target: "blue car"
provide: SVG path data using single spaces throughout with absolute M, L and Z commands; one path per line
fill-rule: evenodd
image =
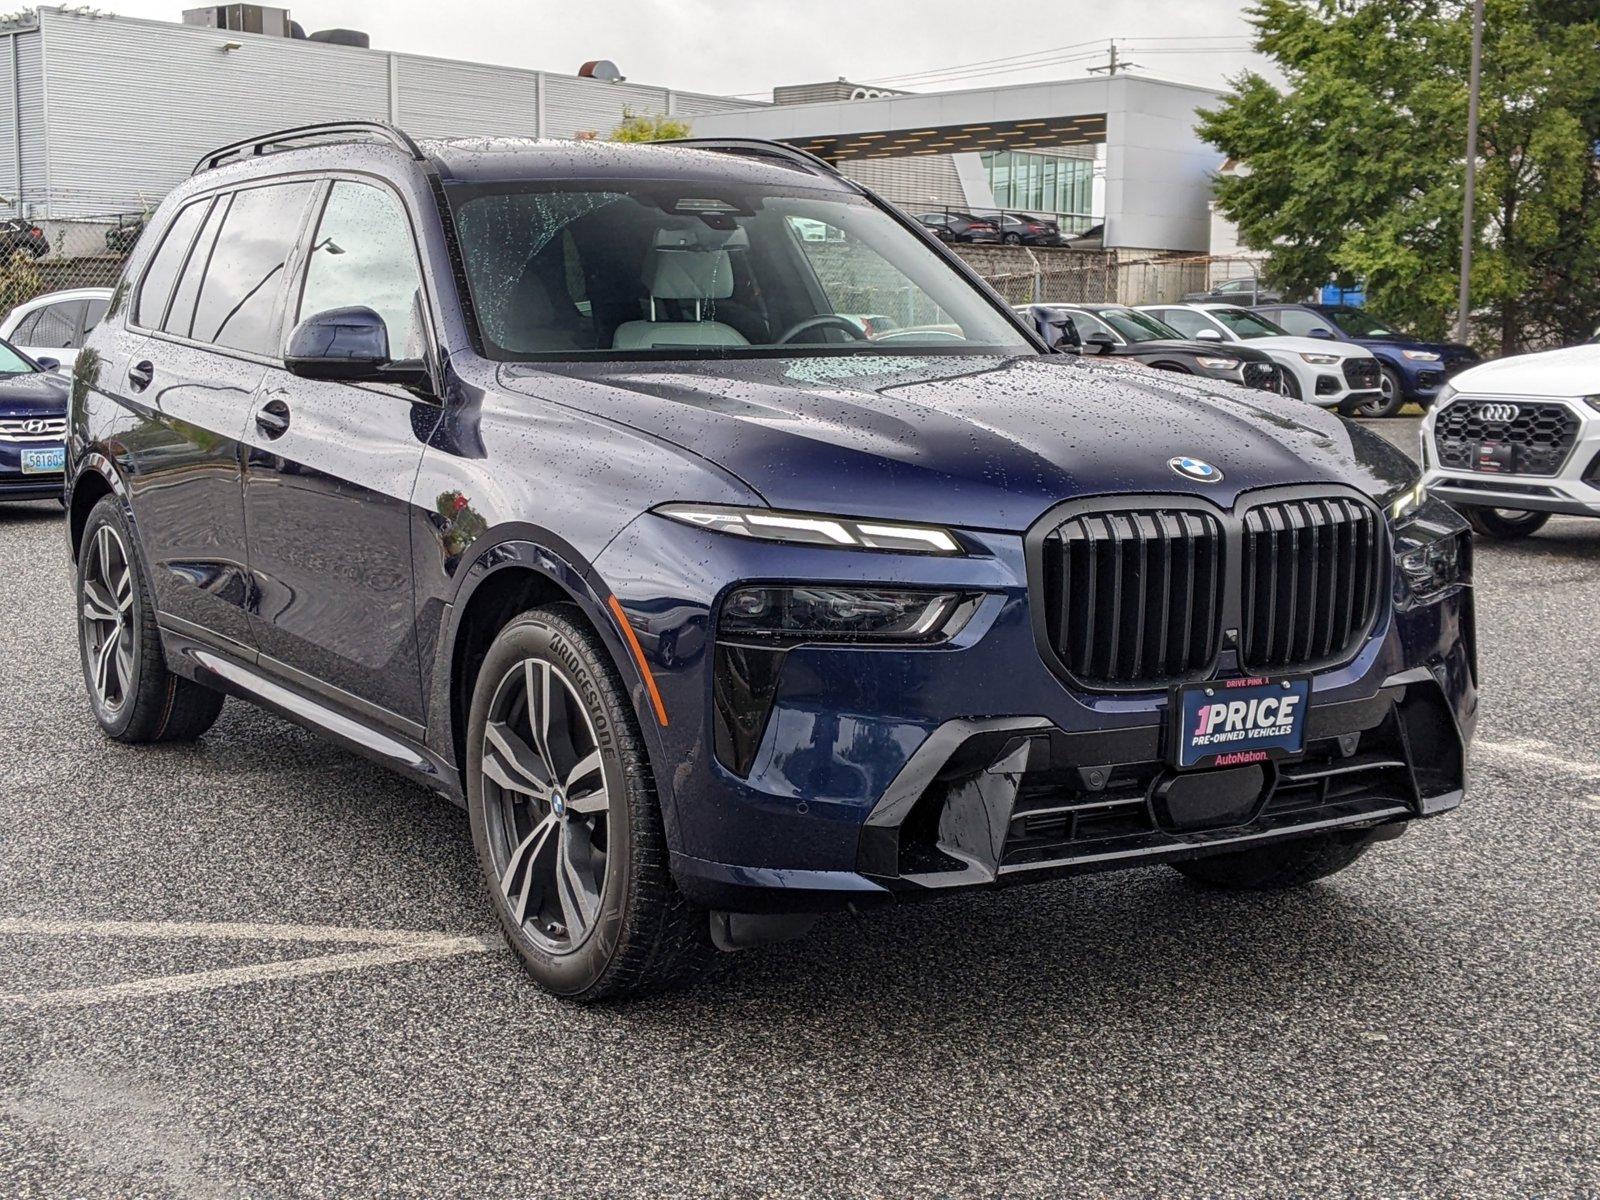
M 1399 331 L 1363 308 L 1346 305 L 1298 304 L 1266 304 L 1254 309 L 1293 335 L 1324 338 L 1355 343 L 1367 349 L 1379 360 L 1381 371 L 1381 396 L 1357 410 L 1364 417 L 1396 416 L 1408 401 L 1427 409 L 1452 375 L 1477 363 L 1481 358 L 1471 347 L 1457 343 L 1428 343 Z
M 63 496 L 64 448 L 68 391 L 67 381 L 54 372 L 58 364 L 51 360 L 36 361 L 0 339 L 0 501 L 59 499 Z
M 462 805 L 499 926 L 531 976 L 555 994 L 591 1002 L 691 978 L 711 954 L 801 934 L 821 913 L 1114 868 L 1167 863 L 1203 886 L 1260 889 L 1307 884 L 1460 801 L 1477 700 L 1468 526 L 1419 489 L 1418 467 L 1384 440 L 1316 408 L 1232 383 L 1053 351 L 928 230 L 816 158 L 781 145 L 735 141 L 636 146 L 494 138 L 419 142 L 389 127 L 361 123 L 274 133 L 216 150 L 160 205 L 74 375 L 68 450 L 74 601 L 87 703 L 107 737 L 126 745 L 202 737 L 230 695 L 299 722 Z

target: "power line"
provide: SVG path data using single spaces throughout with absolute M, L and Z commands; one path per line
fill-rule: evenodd
M 863 83 L 886 84 L 911 78 L 928 76 L 992 65 L 1014 63 L 1020 60 L 1052 56 L 1097 45 L 1097 41 L 1087 41 L 1020 54 L 945 66 L 864 80 Z

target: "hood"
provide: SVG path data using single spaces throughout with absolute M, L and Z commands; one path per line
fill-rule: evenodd
M 1445 362 L 1454 362 L 1464 360 L 1474 360 L 1478 358 L 1477 352 L 1470 347 L 1459 343 L 1447 342 L 1438 343 L 1425 341 L 1402 334 L 1397 334 L 1391 337 L 1381 338 L 1356 338 L 1352 340 L 1361 345 L 1382 346 L 1407 349 L 1429 351 L 1439 354 Z
M 787 359 L 731 359 L 662 363 L 503 364 L 501 386 L 616 421 L 677 445 L 737 476 L 775 508 L 1020 531 L 1061 500 L 1087 495 L 1148 492 L 1199 494 L 1229 506 L 1242 490 L 1293 483 L 1346 483 L 1375 496 L 1401 488 L 1417 475 L 1408 458 L 1379 438 L 1313 406 L 1254 390 L 1121 362 L 1064 355 L 1013 357 L 910 357 L 873 355 Z M 1180 476 L 1167 464 L 1176 457 L 1201 458 L 1222 470 L 1220 482 L 1201 485 Z
M 65 416 L 70 385 L 66 379 L 54 373 L 0 374 L 0 417 L 53 416 Z
M 1500 358 L 1468 369 L 1453 377 L 1451 382 L 1458 392 L 1480 392 L 1501 395 L 1571 397 L 1600 394 L 1600 345 L 1583 345 L 1564 349 Z
M 1370 357 L 1370 352 L 1363 347 L 1352 343 L 1343 343 L 1326 339 L 1287 335 L 1279 336 L 1275 335 L 1250 339 L 1246 344 L 1259 350 L 1275 350 L 1292 352 L 1331 355 L 1341 359 Z

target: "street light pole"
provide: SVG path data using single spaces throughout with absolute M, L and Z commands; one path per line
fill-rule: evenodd
M 1474 206 L 1475 198 L 1481 64 L 1484 18 L 1484 0 L 1474 0 L 1469 86 L 1468 124 L 1458 310 L 1455 334 L 1456 341 L 1466 343 L 1469 335 L 1470 298 L 1470 274 L 1475 236 Z

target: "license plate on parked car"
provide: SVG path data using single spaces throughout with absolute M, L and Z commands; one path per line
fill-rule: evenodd
M 21 469 L 24 474 L 61 474 L 64 470 L 65 451 L 62 446 L 49 449 L 25 449 L 21 451 Z
M 1302 677 L 1279 679 L 1239 679 L 1183 686 L 1175 690 L 1172 701 L 1174 764 L 1181 768 L 1202 765 L 1225 766 L 1261 761 L 1277 753 L 1297 753 L 1303 748 L 1306 713 L 1309 706 L 1310 679 Z

